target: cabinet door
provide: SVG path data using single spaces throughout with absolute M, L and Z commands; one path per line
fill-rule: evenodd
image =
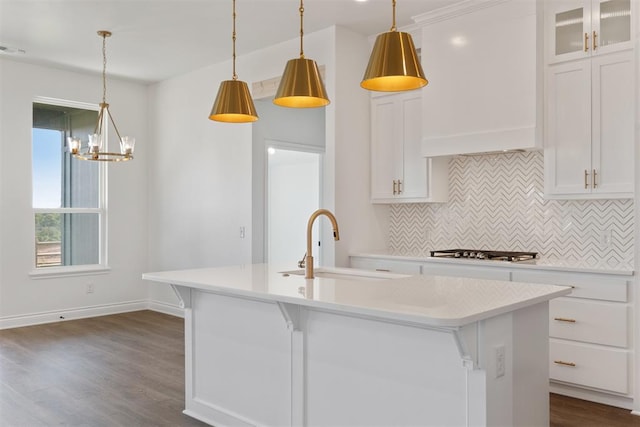
M 583 58 L 591 54 L 591 0 L 555 0 L 545 2 L 545 23 L 547 62 L 552 63 L 567 60 Z
M 371 196 L 372 200 L 379 199 L 386 199 L 394 197 L 394 185 L 393 181 L 399 179 L 397 172 L 396 152 L 400 143 L 398 140 L 396 99 L 392 96 L 385 96 L 372 99 L 371 124 Z
M 545 191 L 547 195 L 590 194 L 591 180 L 591 63 L 589 59 L 585 59 L 547 67 L 546 135 L 544 156 L 545 166 Z
M 592 7 L 592 55 L 604 54 L 631 48 L 633 47 L 631 39 L 632 29 L 631 21 L 632 9 L 631 0 L 593 0 Z
M 422 104 L 421 91 L 402 96 L 400 101 L 402 112 L 402 164 L 402 175 L 399 198 L 425 198 L 429 197 L 427 185 L 427 158 L 423 157 L 421 150 L 421 139 L 422 123 L 421 118 Z
M 635 76 L 632 50 L 605 55 L 592 58 L 592 156 L 593 192 L 598 194 L 617 195 L 633 197 L 634 183 L 634 91 L 630 89 Z

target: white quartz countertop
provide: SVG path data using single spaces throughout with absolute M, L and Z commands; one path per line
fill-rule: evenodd
M 634 274 L 633 266 L 629 265 L 609 265 L 605 263 L 598 263 L 591 260 L 584 261 L 540 258 L 530 261 L 512 262 L 485 260 L 456 258 L 448 257 L 433 257 L 422 255 L 408 255 L 377 251 L 352 253 L 351 256 L 424 262 L 431 263 L 438 263 L 456 265 L 469 265 L 483 267 L 509 268 L 534 270 L 565 271 L 581 273 L 591 273 L 625 275 L 630 276 Z
M 307 279 L 302 276 L 281 274 L 287 269 L 265 264 L 144 273 L 142 279 L 228 295 L 246 297 L 276 302 L 281 302 L 369 317 L 439 327 L 458 327 L 569 294 L 572 288 L 562 286 L 438 276 L 412 276 L 347 269 L 351 273 L 360 271 L 363 275 L 345 279 L 322 277 Z M 317 268 L 316 272 L 341 272 L 341 269 L 327 269 Z

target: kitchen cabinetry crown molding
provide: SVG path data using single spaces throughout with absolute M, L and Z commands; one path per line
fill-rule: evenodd
M 428 12 L 412 17 L 416 24 L 421 26 L 435 23 L 470 13 L 502 3 L 512 0 L 465 0 L 463 1 Z

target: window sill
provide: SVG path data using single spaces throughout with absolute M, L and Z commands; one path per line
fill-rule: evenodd
M 41 279 L 63 277 L 94 275 L 108 274 L 111 270 L 110 266 L 98 265 L 90 265 L 88 266 L 79 266 L 57 267 L 47 267 L 34 270 L 29 273 L 29 276 L 33 279 Z

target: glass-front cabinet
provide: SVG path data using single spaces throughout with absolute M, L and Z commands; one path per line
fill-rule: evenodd
M 632 25 L 631 12 L 633 0 L 553 0 L 545 3 L 546 15 L 547 63 L 551 63 L 587 57 L 604 53 L 608 53 L 632 47 Z

